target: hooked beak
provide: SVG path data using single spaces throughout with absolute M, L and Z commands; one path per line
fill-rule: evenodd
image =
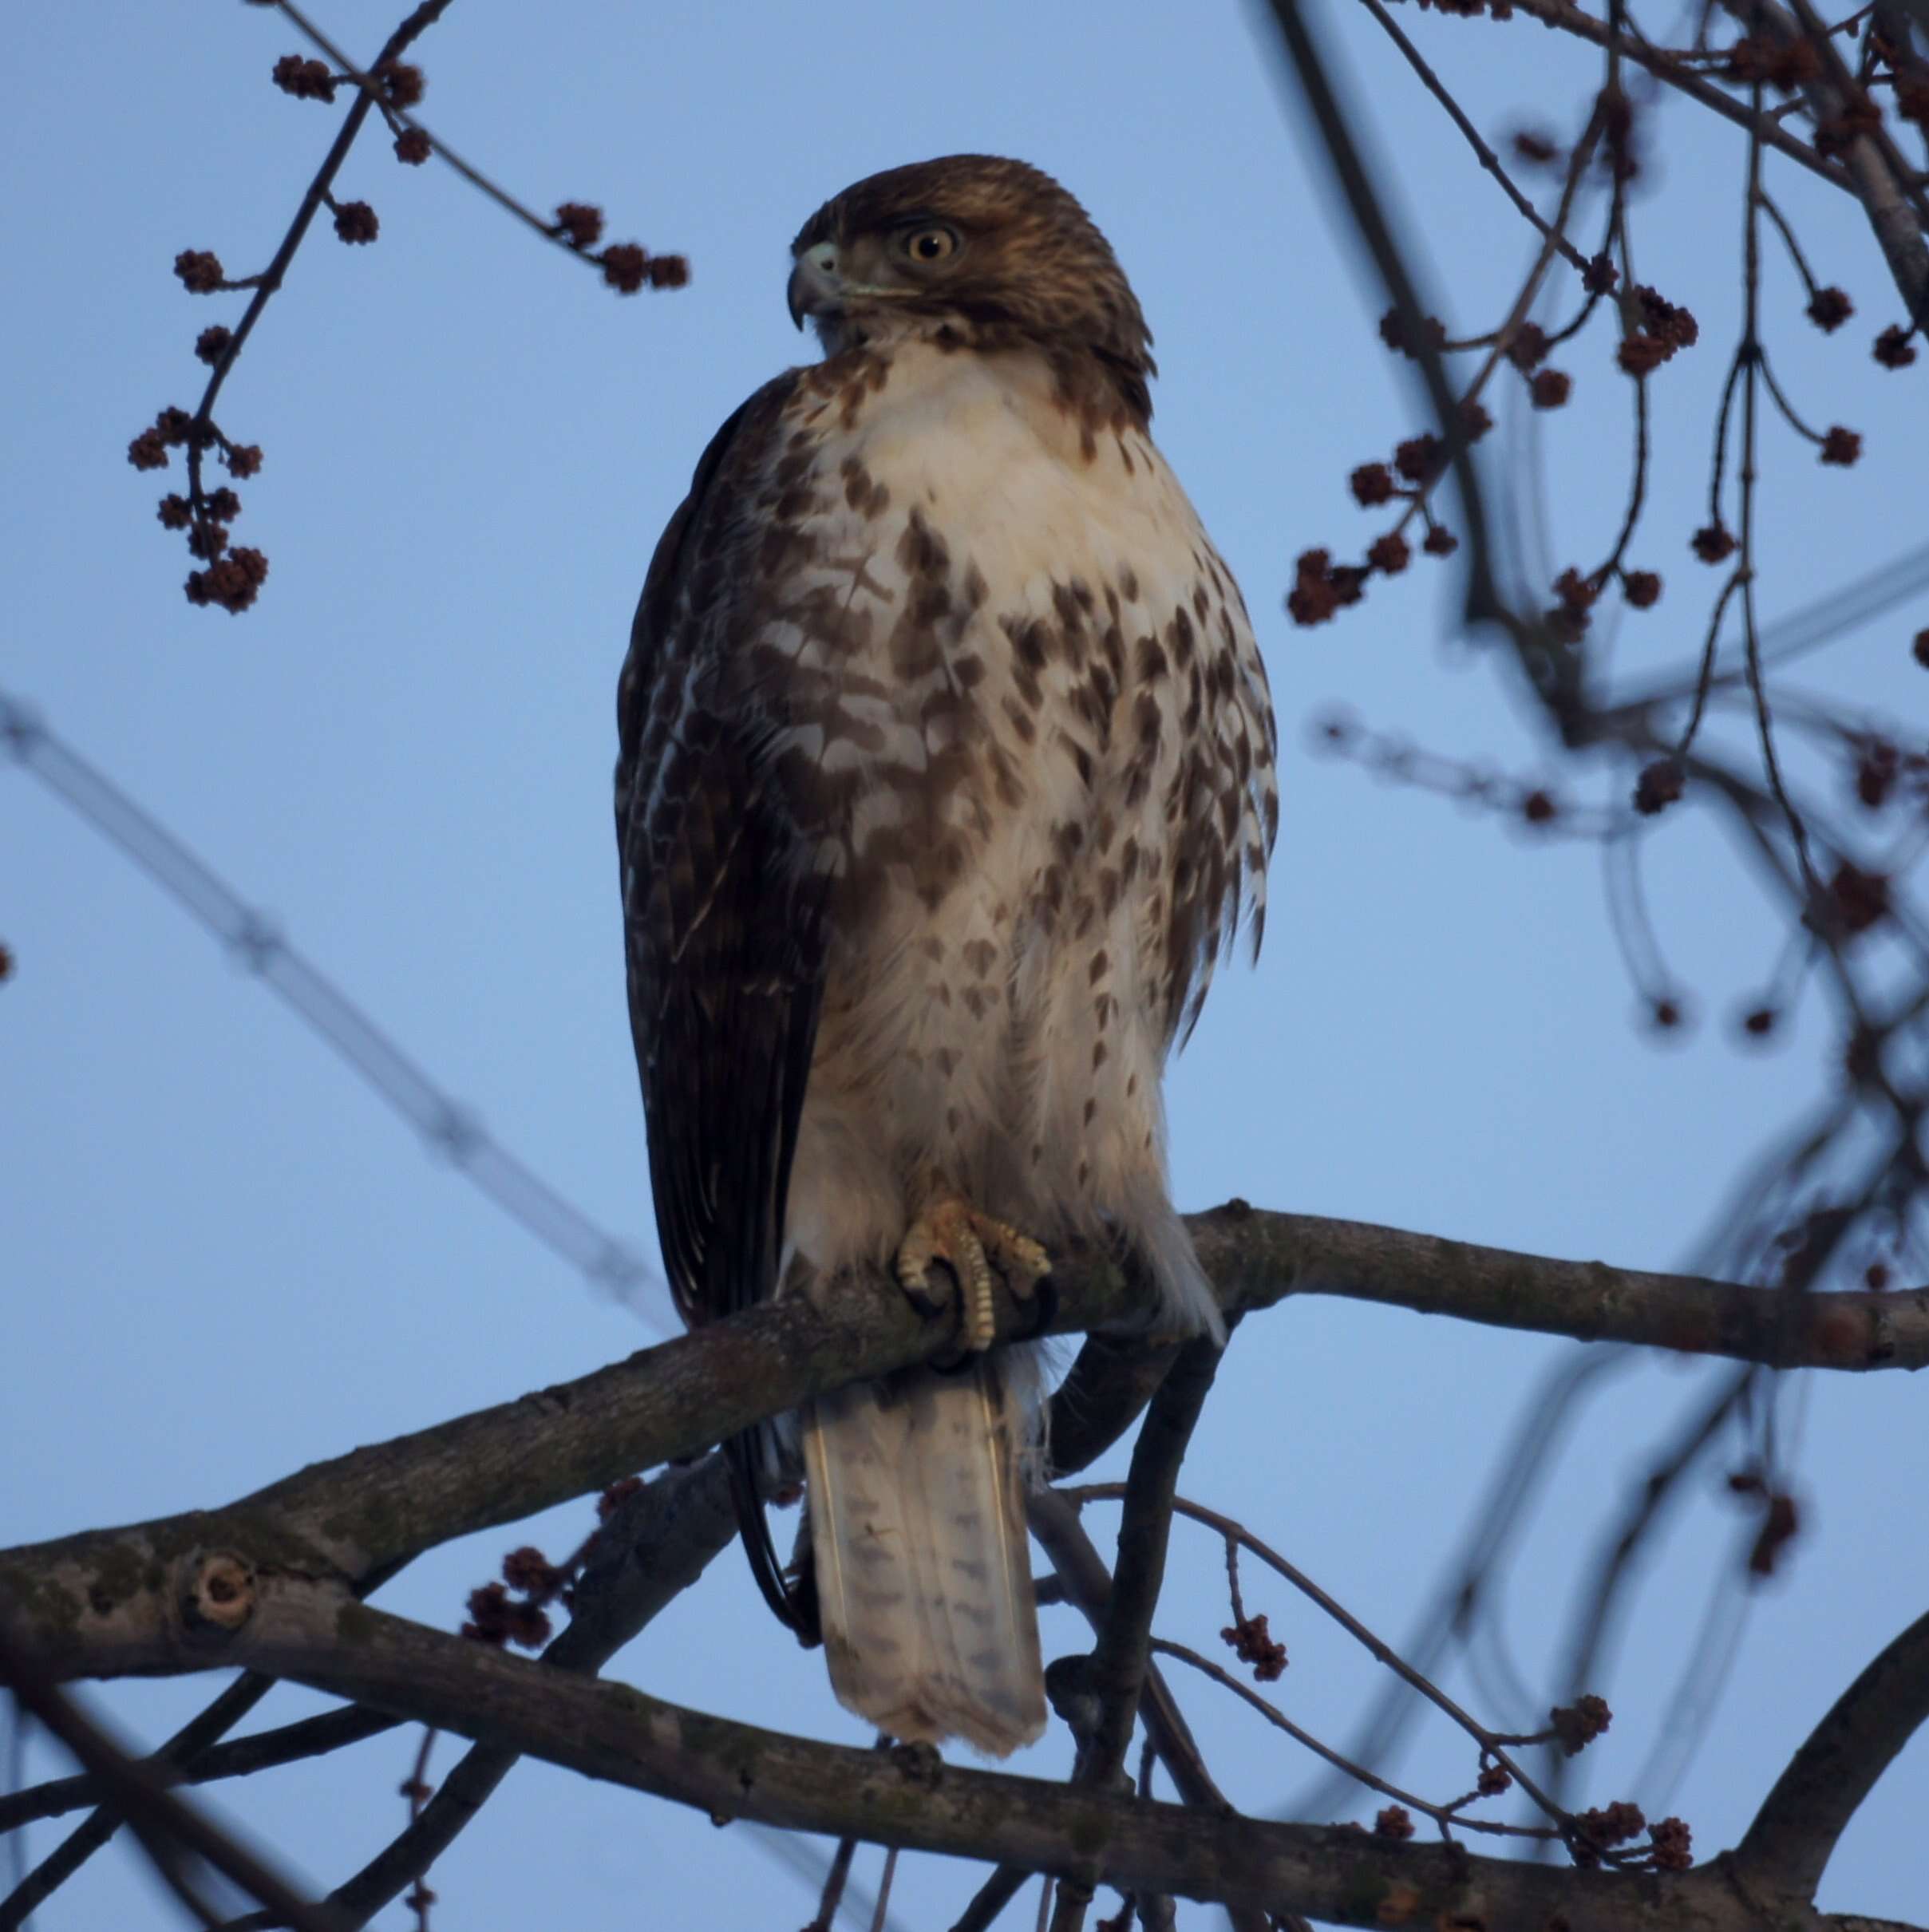
M 801 330 L 806 320 L 841 308 L 845 286 L 837 271 L 836 250 L 833 243 L 823 242 L 799 254 L 790 276 L 787 290 L 789 311 L 795 326 Z

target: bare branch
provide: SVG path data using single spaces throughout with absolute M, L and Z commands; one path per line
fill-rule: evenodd
M 277 1872 L 168 1791 L 141 1764 L 128 1756 L 45 1681 L 32 1661 L 0 1632 L 0 1677 L 31 1715 L 113 1792 L 115 1804 L 132 1824 L 161 1876 L 192 1905 L 192 1897 L 179 1869 L 180 1853 L 190 1854 L 268 1905 L 294 1932 L 339 1932 L 334 1914 L 304 1898 Z
M 1463 1850 L 1382 1843 L 1350 1831 L 1271 1823 L 945 1764 L 935 1769 L 928 1756 L 816 1744 L 679 1708 L 627 1686 L 599 1683 L 448 1636 L 354 1602 L 338 1589 L 291 1577 L 267 1586 L 223 1648 L 250 1665 L 694 1808 L 717 1819 L 752 1819 L 780 1827 L 1064 1873 L 1076 1847 L 1102 1845 L 1103 1880 L 1139 1894 L 1165 1894 L 1356 1923 L 1385 1922 L 1404 1910 L 1414 1924 L 1478 1912 L 1492 1925 L 1544 1925 L 1558 1912 L 1573 1932 L 1757 1932 L 1761 1918 L 1716 1867 L 1679 1874 L 1565 1871 L 1468 1855 Z
M 204 1611 L 192 1599 L 210 1552 L 231 1549 L 245 1570 L 334 1575 L 354 1586 L 385 1566 L 455 1536 L 518 1519 L 642 1469 L 690 1454 L 814 1395 L 938 1354 L 951 1345 L 947 1322 L 921 1322 L 902 1295 L 881 1282 L 826 1298 L 787 1297 L 650 1349 L 574 1381 L 318 1464 L 227 1507 L 0 1552 L 0 1612 L 49 1672 L 112 1675 L 173 1659 L 176 1625 Z M 1362 1224 L 1255 1211 L 1235 1203 L 1188 1223 L 1228 1314 L 1263 1308 L 1295 1292 L 1333 1294 L 1510 1327 L 1728 1356 L 1773 1365 L 1872 1369 L 1929 1363 L 1929 1290 L 1805 1295 L 1536 1258 Z M 1143 1321 L 1142 1289 L 1116 1262 L 1091 1254 L 1065 1256 L 1056 1270 L 1059 1332 Z M 1000 1312 L 1009 1329 L 1022 1318 L 1010 1306 Z
M 1861 1673 L 1804 1741 L 1767 1797 L 1734 1855 L 1744 1883 L 1765 1883 L 1772 1890 L 1812 1898 L 1843 1831 L 1884 1772 L 1929 1717 L 1929 1613 L 1899 1634 Z

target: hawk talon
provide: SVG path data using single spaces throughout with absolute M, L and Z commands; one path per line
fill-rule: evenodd
M 1047 1277 L 1034 1282 L 1030 1295 L 1022 1298 L 1028 1300 L 1034 1312 L 1034 1321 L 1014 1340 L 1030 1341 L 1041 1337 L 1052 1325 L 1058 1311 L 1059 1298 L 1057 1288 Z
M 972 1207 L 960 1195 L 946 1192 L 928 1203 L 917 1215 L 903 1239 L 895 1258 L 895 1271 L 902 1290 L 922 1313 L 930 1303 L 930 1264 L 943 1261 L 956 1281 L 963 1348 L 967 1357 L 988 1349 L 996 1337 L 994 1264 L 1016 1300 L 1034 1301 L 1041 1281 L 1050 1273 L 1050 1258 L 1042 1246 L 1017 1230 Z

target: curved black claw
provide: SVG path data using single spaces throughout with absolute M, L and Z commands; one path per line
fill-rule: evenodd
M 1042 1336 L 1054 1322 L 1058 1311 L 1059 1298 L 1057 1289 L 1050 1277 L 1042 1277 L 1034 1282 L 1027 1302 L 1033 1310 L 1034 1318 L 1028 1327 L 1014 1339 L 1018 1341 L 1030 1341 Z

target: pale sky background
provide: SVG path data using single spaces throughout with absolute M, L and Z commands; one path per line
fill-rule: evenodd
M 508 221 L 444 169 L 402 170 L 377 129 L 338 184 L 382 223 L 373 247 L 343 248 L 320 223 L 227 386 L 219 420 L 267 452 L 236 537 L 266 549 L 267 591 L 241 618 L 190 608 L 180 541 L 152 511 L 168 476 L 137 474 L 122 451 L 160 405 L 193 405 L 205 326 L 238 318 L 241 298 L 190 298 L 168 272 L 181 247 L 213 248 L 232 274 L 263 266 L 336 124 L 271 89 L 267 73 L 296 36 L 277 16 L 236 4 L 9 10 L 5 121 L 9 610 L 0 682 L 179 832 L 533 1167 L 654 1257 L 639 1104 L 623 1000 L 608 775 L 614 682 L 657 531 L 714 427 L 753 386 L 808 351 L 784 309 L 786 244 L 828 194 L 870 172 L 960 148 L 1019 154 L 1058 174 L 1088 203 L 1133 279 L 1157 336 L 1159 437 L 1245 587 L 1283 723 L 1283 819 L 1265 958 L 1223 975 L 1169 1088 L 1176 1189 L 1183 1206 L 1255 1201 L 1571 1257 L 1665 1268 L 1686 1259 L 1757 1140 L 1818 1092 L 1836 1023 L 1812 1001 L 1778 1052 L 1741 1052 L 1722 1021 L 1767 973 L 1781 936 L 1711 819 L 1671 814 L 1651 851 L 1654 911 L 1681 978 L 1709 1023 L 1659 1051 L 1639 1023 L 1587 847 L 1542 840 L 1307 754 L 1311 717 L 1343 703 L 1375 726 L 1524 774 L 1556 771 L 1496 669 L 1454 642 L 1452 567 L 1417 567 L 1338 624 L 1289 626 L 1280 607 L 1299 550 L 1353 551 L 1379 527 L 1344 486 L 1421 423 L 1314 157 L 1282 107 L 1269 48 L 1240 7 L 986 2 L 968 9 L 463 3 L 420 46 L 431 127 L 540 207 L 586 199 L 607 209 L 612 236 L 688 252 L 690 288 L 625 301 Z M 0 1350 L 0 1542 L 225 1500 L 317 1458 L 587 1371 L 648 1341 L 663 1303 L 604 1300 L 442 1166 L 266 990 L 26 774 L 0 768 L 0 934 L 19 957 L 0 994 L 0 1223 L 10 1289 Z M 1589 1802 L 1627 1796 L 1691 1823 L 1702 1855 L 1732 1844 L 1777 1770 L 1846 1682 L 1929 1598 L 1921 1382 L 1816 1378 L 1799 1403 L 1803 1533 L 1785 1574 L 1757 1594 L 1707 1740 L 1677 1790 L 1639 1783 L 1710 1593 L 1753 1527 L 1720 1491 L 1718 1468 L 1682 1499 L 1599 1688 L 1616 1712 L 1583 1761 Z M 1409 1639 L 1524 1401 L 1571 1346 L 1338 1302 L 1302 1300 L 1247 1324 L 1227 1361 L 1184 1474 L 1397 1642 Z M 815 1910 L 793 1873 L 745 1831 L 526 1764 L 437 1870 L 436 1932 L 801 1923 Z M 1850 473 L 1766 431 L 1765 614 L 1787 612 L 1921 541 L 1923 366 L 1890 376 L 1867 346 L 1899 310 L 1857 211 L 1771 160 L 1824 278 L 1860 311 L 1838 338 L 1812 331 L 1772 251 L 1764 315 L 1778 367 L 1814 416 L 1864 431 L 1868 454 Z M 1631 558 L 1667 580 L 1661 606 L 1623 627 L 1624 669 L 1678 662 L 1698 642 L 1711 576 L 1690 559 L 1711 401 L 1735 326 L 1742 146 L 1733 130 L 1671 101 L 1636 219 L 1639 268 L 1701 318 L 1704 340 L 1656 381 L 1653 505 Z M 1449 1685 L 1497 1725 L 1544 1712 L 1548 1660 L 1644 1452 L 1717 1372 L 1652 1361 L 1599 1385 L 1502 1585 L 1520 1706 L 1464 1670 Z M 1457 331 L 1504 313 L 1529 238 L 1362 14 L 1318 10 L 1356 79 Z M 816 1736 L 863 1740 L 769 1618 L 734 1551 L 615 1667 L 655 1693 Z M 276 1849 L 301 1882 L 337 1883 L 402 1823 L 412 1736 L 205 1798 Z M 1603 337 L 1563 354 L 1578 400 L 1548 422 L 1555 561 L 1592 563 L 1610 540 L 1624 487 L 1627 389 Z M 1592 57 L 1521 18 L 1506 26 L 1401 13 L 1459 85 L 1476 123 L 1572 125 Z M 1830 1867 L 1822 1902 L 1837 1910 L 1929 1915 L 1919 1827 L 1929 1771 L 1922 1737 L 1859 1815 Z M 1287 1644 L 1290 1714 L 1337 1744 L 1379 1679 L 1345 1640 L 1283 1591 L 1247 1582 Z M 379 1601 L 450 1628 L 516 1543 L 560 1555 L 590 1521 L 588 1503 L 422 1558 Z M 1235 1801 L 1276 1812 L 1309 1785 L 1312 1766 L 1218 1693 L 1180 1686 L 1212 1764 Z M 1929 598 L 1888 615 L 1808 669 L 1808 681 L 1920 723 L 1925 675 L 1907 657 Z M 178 1922 L 139 1859 L 117 1844 L 38 1915 L 41 1932 Z M 1224 1620 L 1218 1551 L 1178 1531 L 1162 1631 L 1211 1651 Z M 126 1684 L 89 1694 L 128 1734 L 152 1740 L 218 1687 Z M 1458 1736 L 1429 1724 L 1389 1768 L 1438 1797 L 1472 1782 Z M 910 1859 L 898 1920 L 948 1923 L 978 1875 Z M 397 15 L 370 0 L 326 0 L 324 19 L 365 55 Z M 1046 1612 L 1047 1653 L 1085 1648 L 1082 1625 Z M 281 1690 L 257 1713 L 267 1724 L 320 1701 Z M 1056 1736 L 1022 1762 L 1061 1776 Z

